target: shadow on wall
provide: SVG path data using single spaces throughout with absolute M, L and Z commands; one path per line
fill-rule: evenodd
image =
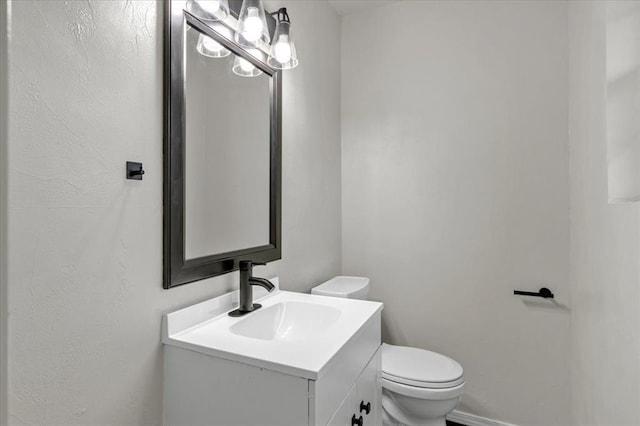
M 527 308 L 540 311 L 557 311 L 568 312 L 570 311 L 569 307 L 565 304 L 560 303 L 553 299 L 551 300 L 527 300 L 529 299 L 521 301 Z
M 402 332 L 402 328 L 396 323 L 391 315 L 386 315 L 383 309 L 382 315 L 381 330 L 382 338 L 382 342 L 395 345 L 408 346 L 408 341 L 406 337 Z

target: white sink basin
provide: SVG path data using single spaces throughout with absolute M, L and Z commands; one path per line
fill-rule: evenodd
M 232 317 L 227 314 L 238 307 L 238 292 L 234 291 L 209 300 L 163 316 L 163 343 L 213 356 L 314 380 L 326 371 L 343 347 L 357 335 L 365 326 L 379 320 L 382 304 L 377 302 L 339 298 L 280 291 L 277 278 L 272 280 L 277 289 L 268 295 L 262 288 L 254 288 L 254 301 L 263 305 L 260 309 L 241 317 Z
M 318 333 L 325 333 L 335 325 L 340 316 L 340 310 L 335 307 L 313 303 L 293 301 L 289 301 L 276 304 L 249 314 L 237 323 L 230 327 L 230 331 L 235 334 L 255 339 L 289 341 L 309 339 L 316 337 Z

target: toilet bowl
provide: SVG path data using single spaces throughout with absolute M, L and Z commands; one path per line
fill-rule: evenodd
M 383 344 L 381 348 L 382 368 L 382 403 L 383 425 L 388 426 L 406 425 L 411 426 L 446 426 L 445 418 L 457 405 L 463 393 L 464 383 L 462 366 L 453 359 L 431 351 L 416 348 Z M 364 277 L 338 276 L 312 289 L 311 294 L 345 298 L 366 299 L 369 291 L 369 279 Z
M 445 416 L 455 408 L 461 398 L 464 386 L 463 369 L 455 360 L 428 350 L 382 344 L 383 425 L 435 426 L 445 426 Z

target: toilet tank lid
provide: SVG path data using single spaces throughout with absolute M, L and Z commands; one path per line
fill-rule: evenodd
M 337 276 L 313 288 L 311 292 L 314 294 L 337 297 L 350 298 L 356 298 L 364 296 L 368 290 L 369 284 L 369 278 L 365 277 L 349 276 Z
M 382 344 L 382 375 L 387 379 L 420 387 L 449 387 L 463 383 L 463 368 L 458 362 L 444 355 L 418 348 Z

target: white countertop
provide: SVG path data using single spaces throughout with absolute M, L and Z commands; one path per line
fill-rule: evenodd
M 228 312 L 237 307 L 238 290 L 163 316 L 163 330 L 162 343 L 175 346 L 296 376 L 317 380 L 330 365 L 331 361 L 340 350 L 374 315 L 382 310 L 384 304 L 377 302 L 337 298 L 276 290 L 261 297 L 255 298 L 254 302 L 259 302 L 265 308 L 283 302 L 303 302 L 331 306 L 340 310 L 340 315 L 336 322 L 326 329 L 302 339 L 292 341 L 266 340 L 242 336 L 232 333 L 230 328 L 254 313 L 237 318 L 228 316 Z M 255 289 L 254 294 L 264 294 L 260 289 Z M 273 278 L 272 282 L 278 286 L 278 280 Z

